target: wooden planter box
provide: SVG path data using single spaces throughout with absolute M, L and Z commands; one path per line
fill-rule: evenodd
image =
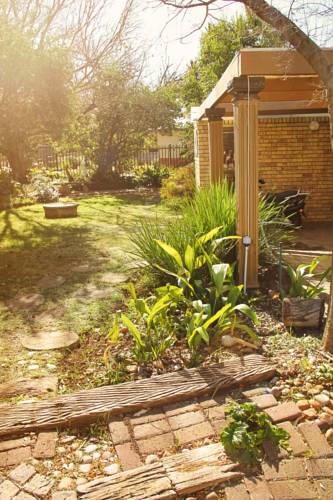
M 296 297 L 298 298 L 284 298 L 282 306 L 282 319 L 286 327 L 302 327 L 319 328 L 322 323 L 324 312 L 324 300 L 320 298 L 312 299 L 307 299 Z
M 77 215 L 77 211 L 78 203 L 63 203 L 57 202 L 59 203 L 52 203 L 43 205 L 45 217 L 50 219 L 76 217 Z

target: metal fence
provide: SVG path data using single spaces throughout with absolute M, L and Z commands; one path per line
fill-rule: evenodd
M 110 163 L 110 169 L 120 172 L 130 171 L 132 166 L 143 165 L 161 165 L 169 167 L 177 167 L 185 165 L 189 163 L 189 159 L 185 154 L 184 149 L 180 146 L 170 146 L 161 148 L 145 148 L 137 151 L 132 157 L 125 161 L 120 161 L 115 164 L 111 161 L 105 163 Z M 49 146 L 40 146 L 34 156 L 31 166 L 36 166 L 45 167 L 59 172 L 68 174 L 72 173 L 76 170 L 89 169 L 94 166 L 94 162 L 82 153 L 77 151 L 67 151 L 59 153 Z M 8 161 L 5 156 L 0 155 L 0 166 L 5 166 L 9 165 Z

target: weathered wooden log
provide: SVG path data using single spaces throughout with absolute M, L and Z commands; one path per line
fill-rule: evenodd
M 239 479 L 244 475 L 239 471 L 234 469 L 238 469 L 238 463 L 231 463 L 227 457 L 221 444 L 217 443 L 187 451 L 166 458 L 162 458 L 159 462 L 118 473 L 112 476 L 97 479 L 79 486 L 77 490 L 84 500 L 100 500 L 104 499 L 121 500 L 146 500 L 150 499 L 169 500 L 205 489 L 205 488 L 233 480 Z
M 306 299 L 298 297 L 296 298 L 284 298 L 282 306 L 282 318 L 285 326 L 294 327 L 310 327 L 319 328 L 322 322 L 324 311 L 324 300 L 320 298 L 316 299 Z
M 272 378 L 275 373 L 275 366 L 261 355 L 249 355 L 242 358 L 227 360 L 223 364 L 206 367 L 187 369 L 146 379 L 82 391 L 45 401 L 0 407 L 0 436 L 22 433 L 37 430 L 89 423 L 101 418 L 109 418 L 115 415 L 163 405 L 205 394 L 212 394 L 218 390 L 223 390 L 236 386 L 245 386 L 252 383 Z

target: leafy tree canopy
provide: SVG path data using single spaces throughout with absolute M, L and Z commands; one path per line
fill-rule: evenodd
M 46 135 L 55 137 L 61 132 L 70 108 L 70 94 L 67 84 L 69 77 L 69 69 L 66 52 L 60 49 L 47 49 L 34 47 L 27 36 L 1 18 L 0 21 L 0 152 L 7 157 L 11 165 L 16 180 L 24 181 L 29 161 L 29 155 L 33 148 L 34 144 L 41 136 Z
M 221 19 L 217 24 L 210 24 L 201 37 L 200 50 L 199 56 L 197 60 L 193 61 L 184 76 L 181 88 L 181 93 L 184 106 L 188 109 L 192 106 L 199 105 L 210 92 L 222 75 L 230 63 L 234 56 L 241 48 L 250 47 L 277 47 L 285 45 L 279 34 L 253 14 L 247 11 L 245 15 L 238 15 L 232 19 Z

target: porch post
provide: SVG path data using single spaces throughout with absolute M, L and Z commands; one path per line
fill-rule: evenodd
M 258 221 L 259 213 L 258 204 L 258 94 L 264 87 L 266 80 L 262 77 L 253 77 L 241 76 L 233 78 L 229 86 L 229 91 L 233 96 L 234 130 L 235 184 L 237 204 L 237 234 L 242 237 L 238 244 L 238 270 L 240 282 L 244 283 L 245 252 L 246 254 L 243 237 L 249 236 L 251 242 L 248 248 L 247 283 L 247 288 L 256 288 L 258 284 L 258 267 L 259 261 L 258 252 L 259 228 Z
M 224 176 L 224 155 L 223 132 L 223 122 L 222 118 L 224 114 L 225 110 L 220 108 L 214 108 L 210 109 L 206 109 L 205 114 L 208 119 L 208 133 L 209 155 L 210 179 L 211 184 L 217 183 L 222 181 Z

